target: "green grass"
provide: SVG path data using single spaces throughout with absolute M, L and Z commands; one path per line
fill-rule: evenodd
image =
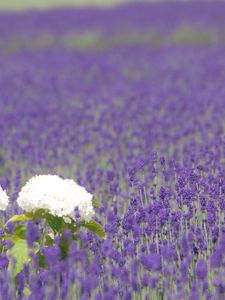
M 19 11 L 29 9 L 44 9 L 53 7 L 66 6 L 91 6 L 95 5 L 100 6 L 107 6 L 124 3 L 123 2 L 122 0 L 37 0 L 6 0 L 0 0 L 0 10 L 12 10 Z
M 224 44 L 225 40 L 223 39 L 215 32 L 204 31 L 194 27 L 189 28 L 185 27 L 183 28 L 179 28 L 165 36 L 156 31 L 150 30 L 143 33 L 122 33 L 115 36 L 103 36 L 101 32 L 93 31 L 73 33 L 59 37 L 47 32 L 41 34 L 32 40 L 26 37 L 17 36 L 12 39 L 0 41 L 0 53 L 11 54 L 17 53 L 25 49 L 31 51 L 58 46 L 61 46 L 70 49 L 85 51 L 93 50 L 98 51 L 125 45 L 149 45 L 157 47 L 172 45 L 184 45 L 207 46 L 220 44 Z
M 177 44 L 190 44 L 197 45 L 201 44 L 202 45 L 206 45 L 211 44 L 217 40 L 217 37 L 214 32 L 203 30 L 197 28 L 193 28 L 189 26 L 184 26 L 179 28 L 174 32 L 170 38 L 172 43 Z

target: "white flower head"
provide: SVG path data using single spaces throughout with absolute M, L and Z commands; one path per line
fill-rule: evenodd
M 1 186 L 0 187 L 0 210 L 5 211 L 7 207 L 9 202 L 9 198 L 6 192 L 6 191 L 3 190 Z
M 63 179 L 56 175 L 39 175 L 31 178 L 25 185 L 21 190 L 18 197 L 17 202 L 21 208 L 28 212 L 33 211 L 37 209 L 46 209 L 52 214 L 56 216 L 62 217 L 66 217 L 66 220 L 69 220 L 68 217 L 75 219 L 74 210 L 78 208 L 80 217 L 88 222 L 93 217 L 94 213 L 92 202 L 92 194 L 88 193 L 85 188 L 80 186 L 74 181 L 70 179 Z

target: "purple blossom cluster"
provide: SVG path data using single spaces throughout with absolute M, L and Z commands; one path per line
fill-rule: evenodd
M 56 236 L 54 245 L 41 249 L 47 267 L 40 270 L 38 257 L 32 247 L 42 234 L 40 224 L 28 221 L 26 238 L 31 250 L 31 264 L 25 265 L 23 271 L 17 275 L 16 284 L 12 279 L 5 253 L 0 254 L 0 299 L 9 300 L 14 299 L 16 289 L 18 299 L 79 299 L 83 300 L 128 299 L 225 299 L 225 85 L 225 46 L 222 38 L 225 28 L 224 3 L 212 3 L 128 5 L 108 10 L 95 9 L 63 11 L 31 12 L 20 14 L 1 14 L 0 25 L 3 40 L 0 44 L 0 141 L 0 184 L 11 196 L 9 209 L 0 215 L 3 223 L 10 216 L 21 211 L 15 201 L 21 187 L 31 175 L 39 173 L 50 173 L 74 179 L 89 190 L 102 205 L 96 209 L 96 220 L 102 224 L 107 233 L 107 239 L 103 240 L 83 230 L 79 235 L 79 242 L 73 242 L 69 231 L 64 233 L 69 246 L 67 259 L 61 259 L 60 242 Z M 71 33 L 80 33 L 100 27 L 103 40 L 109 35 L 117 36 L 122 32 L 135 30 L 141 35 L 155 27 L 166 39 L 168 34 L 181 28 L 184 22 L 191 27 L 193 23 L 207 31 L 212 31 L 221 38 L 219 43 L 205 45 L 179 44 L 170 41 L 162 45 L 144 41 L 128 42 L 108 47 L 77 49 L 68 47 L 62 38 Z M 44 34 L 59 35 L 59 42 L 42 47 L 17 47 L 16 41 L 26 40 L 32 46 L 32 40 Z M 10 242 L 3 241 L 6 249 L 12 246 Z M 13 232 L 14 228 L 10 223 L 8 230 Z M 8 45 L 15 46 L 9 51 Z

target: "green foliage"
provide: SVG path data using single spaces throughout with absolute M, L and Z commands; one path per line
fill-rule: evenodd
M 52 237 L 50 235 L 46 235 L 45 240 L 45 245 L 48 246 L 53 245 L 54 241 Z
M 31 259 L 29 255 L 29 248 L 28 248 L 26 240 L 22 239 L 18 239 L 15 243 L 13 247 L 7 251 L 7 254 L 9 258 L 9 269 L 12 273 L 14 278 L 15 278 L 17 274 L 23 270 L 23 267 L 25 263 L 29 263 Z M 14 263 L 14 258 L 15 260 L 15 266 Z
M 17 11 L 29 9 L 44 9 L 53 7 L 68 6 L 73 6 L 77 7 L 81 6 L 88 5 L 108 6 L 118 4 L 122 2 L 122 0 L 106 0 L 108 1 L 100 0 L 49 0 L 41 0 L 37 1 L 31 0 L 11 0 L 9 1 L 0 1 L 0 9 L 3 10 L 10 10 Z
M 106 239 L 106 233 L 103 228 L 100 224 L 93 220 L 89 221 L 91 222 L 84 222 L 83 221 L 82 226 L 88 229 L 92 232 L 99 237 L 103 238 L 101 239 Z
M 70 247 L 69 241 L 68 241 L 64 235 L 64 233 L 61 237 L 59 245 L 61 252 L 61 259 L 65 259 L 67 257 Z
M 65 228 L 65 223 L 62 217 L 55 216 L 50 214 L 51 213 L 47 213 L 46 216 L 46 220 L 48 224 L 53 231 L 54 233 L 58 233 L 62 231 L 63 228 Z
M 206 45 L 210 44 L 214 42 L 216 37 L 213 33 L 205 30 L 204 31 L 200 29 L 195 27 L 191 27 L 183 26 L 184 27 L 180 27 L 172 33 L 171 38 L 172 43 L 179 44 L 187 44 L 202 45 Z
M 26 234 L 26 230 L 24 226 L 22 225 L 17 225 L 16 227 L 15 225 L 14 231 L 17 236 L 23 239 L 25 239 Z
M 95 207 L 99 207 L 103 205 L 99 202 L 93 199 L 92 200 L 92 205 Z
M 46 266 L 45 261 L 44 255 L 40 252 L 42 251 L 38 251 L 37 254 L 38 260 L 39 268 L 47 268 L 47 264 Z
M 29 212 L 25 214 L 17 215 L 15 215 L 9 219 L 7 223 L 12 222 L 24 221 L 31 220 L 39 219 L 45 217 L 46 213 L 47 212 L 43 209 L 39 209 L 34 212 Z
M 16 222 L 21 221 L 32 220 L 34 216 L 33 213 L 26 213 L 28 214 L 14 215 L 14 216 L 10 218 L 8 222 Z
M 70 241 L 68 241 L 64 234 L 65 230 L 69 230 L 71 234 L 71 238 L 78 243 L 81 248 L 82 244 L 77 234 L 81 227 L 84 227 L 92 232 L 97 236 L 103 239 L 106 239 L 106 234 L 103 228 L 100 224 L 93 220 L 89 222 L 83 221 L 76 223 L 73 219 L 68 217 L 68 224 L 63 217 L 54 216 L 47 211 L 42 209 L 40 209 L 35 211 L 11 217 L 4 227 L 5 234 L 0 239 L 1 240 L 11 240 L 14 244 L 12 248 L 6 251 L 6 253 L 9 259 L 9 269 L 12 273 L 14 280 L 16 280 L 16 275 L 23 270 L 24 264 L 31 262 L 31 258 L 29 255 L 30 250 L 27 244 L 26 237 L 26 225 L 21 222 L 30 220 L 35 221 L 43 220 L 44 226 L 40 240 L 36 242 L 34 248 L 32 249 L 37 255 L 39 262 L 39 268 L 48 268 L 45 262 L 45 258 L 41 251 L 41 247 L 48 247 L 54 244 L 54 237 L 58 236 L 60 237 L 59 246 L 61 253 L 61 260 L 65 259 L 68 255 L 70 248 Z M 6 225 L 10 222 L 15 223 L 13 233 L 8 233 Z M 93 206 L 99 207 L 101 204 L 95 200 L 93 200 Z M 0 246 L 0 252 L 4 251 L 4 246 Z

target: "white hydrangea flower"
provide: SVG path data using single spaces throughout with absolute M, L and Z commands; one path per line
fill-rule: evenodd
M 5 211 L 7 207 L 9 202 L 9 198 L 6 192 L 6 190 L 5 192 L 2 188 L 0 184 L 0 210 Z
M 46 209 L 52 214 L 56 216 L 63 216 L 65 220 L 69 221 L 69 217 L 75 219 L 74 212 L 75 208 L 78 208 L 79 213 L 80 217 L 86 220 L 86 221 L 90 221 L 94 214 L 94 211 L 92 203 L 92 194 L 88 193 L 85 188 L 80 186 L 74 181 L 70 179 L 63 179 L 56 175 L 39 175 L 31 178 L 25 185 L 21 190 L 18 196 L 17 202 L 21 208 L 28 212 L 33 211 L 37 209 Z

